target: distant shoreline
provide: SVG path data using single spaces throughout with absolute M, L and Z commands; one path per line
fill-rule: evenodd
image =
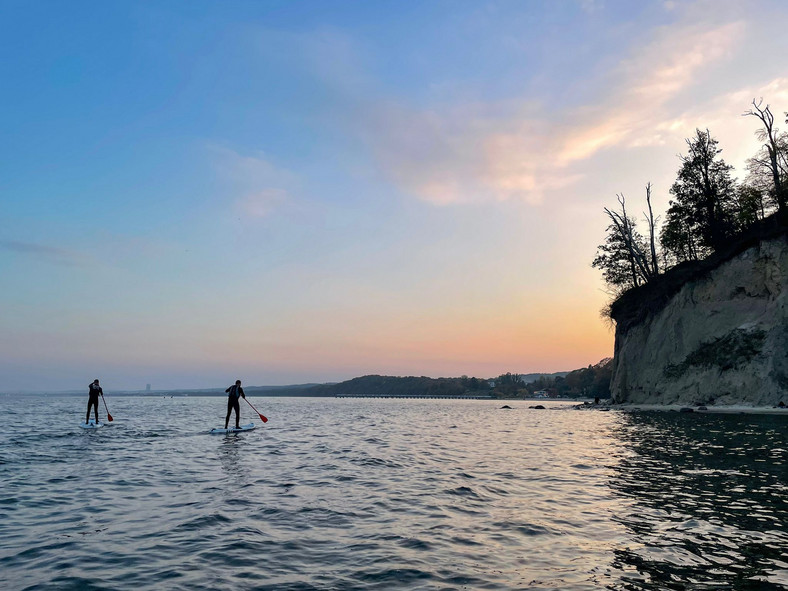
M 671 405 L 641 404 L 610 404 L 605 406 L 613 410 L 618 410 L 627 412 L 646 411 L 681 412 L 681 409 L 692 409 L 692 413 L 705 414 L 783 414 L 788 416 L 788 408 L 782 408 L 771 406 L 760 406 L 760 407 L 740 405 L 718 406 L 709 406 L 703 409 L 697 407 L 677 404 Z
M 280 392 L 272 391 L 256 392 L 246 389 L 247 396 L 257 398 L 282 398 L 289 397 L 293 398 L 370 399 L 419 399 L 442 400 L 472 400 L 492 402 L 558 402 L 573 403 L 592 402 L 589 397 L 505 397 L 449 395 L 444 396 L 436 395 L 345 395 L 323 394 L 301 394 L 289 392 Z M 174 390 L 172 391 L 130 391 L 106 392 L 107 397 L 179 398 L 196 397 L 227 397 L 225 390 L 209 391 L 190 391 Z M 79 391 L 43 392 L 0 392 L 0 397 L 16 396 L 55 397 L 85 397 L 87 393 Z

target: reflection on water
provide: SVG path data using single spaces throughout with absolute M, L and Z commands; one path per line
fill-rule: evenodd
M 7 419 L 0 440 L 0 590 L 102 589 L 106 591 L 252 589 L 259 591 L 436 591 L 536 589 L 570 591 L 633 591 L 721 589 L 788 589 L 786 475 L 788 415 L 772 417 L 578 411 L 556 402 L 539 411 L 515 402 L 508 411 L 495 401 L 270 399 L 262 401 L 270 422 L 254 431 L 226 436 L 208 435 L 209 428 L 223 423 L 226 406 L 222 398 L 113 398 L 114 425 L 87 434 L 76 425 L 84 418 L 82 399 L 0 398 L 0 411 Z
M 784 589 L 788 584 L 788 423 L 784 416 L 688 415 L 673 413 L 631 413 L 620 426 L 618 436 L 627 451 L 614 468 L 611 486 L 623 496 L 621 510 L 616 519 L 632 533 L 631 543 L 615 551 L 615 566 L 627 572 L 617 589 Z
M 240 448 L 244 445 L 244 441 L 238 434 L 228 434 L 223 436 L 223 440 L 218 448 L 218 454 L 220 463 L 223 470 L 227 475 L 236 478 L 241 477 L 247 470 L 243 462 L 240 461 L 241 455 Z

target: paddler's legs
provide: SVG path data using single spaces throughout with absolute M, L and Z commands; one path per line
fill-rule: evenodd
M 239 420 L 240 412 L 240 408 L 239 399 L 235 398 L 233 406 L 235 413 L 235 418 L 236 428 L 240 430 Z M 228 417 L 229 419 L 229 415 L 228 413 Z
M 227 413 L 225 423 L 225 429 L 227 429 L 228 428 L 229 420 L 233 407 L 233 403 L 232 399 L 229 396 L 228 399 Z
M 87 409 L 85 424 L 88 424 L 91 410 L 91 406 L 94 406 L 95 416 L 95 421 L 98 425 L 99 420 L 98 417 L 98 398 L 92 399 L 94 398 L 89 398 Z

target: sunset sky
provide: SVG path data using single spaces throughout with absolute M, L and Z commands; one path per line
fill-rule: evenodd
M 643 211 L 645 183 L 653 182 L 656 210 L 664 212 L 687 138 L 696 127 L 709 129 L 742 179 L 742 164 L 757 149 L 756 120 L 741 116 L 753 98 L 764 97 L 783 124 L 788 104 L 788 1 L 631 1 L 588 0 L 502 1 L 164 1 L 116 2 L 0 0 L 0 392 L 79 389 L 98 376 L 107 389 L 219 387 L 239 378 L 251 385 L 336 381 L 366 374 L 491 377 L 503 373 L 571 370 L 613 355 L 613 330 L 599 315 L 608 298 L 599 272 L 589 266 L 607 225 L 602 209 L 624 192 L 633 213 Z

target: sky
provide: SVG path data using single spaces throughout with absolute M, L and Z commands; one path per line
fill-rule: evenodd
M 623 193 L 633 213 L 645 209 L 645 183 L 652 182 L 656 214 L 664 213 L 687 139 L 696 128 L 709 129 L 742 179 L 744 161 L 758 149 L 755 120 L 741 115 L 760 96 L 778 114 L 788 111 L 788 3 L 781 0 L 680 0 L 356 1 L 314 0 L 77 2 L 0 0 L 0 310 L 0 391 L 79 389 L 98 376 L 106 389 L 215 388 L 242 379 L 248 386 L 338 381 L 366 374 L 493 377 L 499 374 L 568 371 L 613 355 L 614 330 L 600 313 L 611 297 L 591 262 L 608 226 L 602 210 Z

